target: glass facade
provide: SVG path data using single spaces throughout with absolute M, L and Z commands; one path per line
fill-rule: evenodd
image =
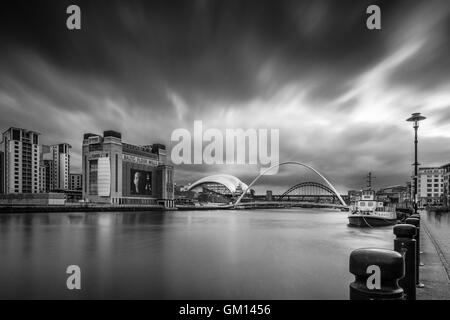
M 97 180 L 97 185 L 98 195 L 104 197 L 109 197 L 110 195 L 110 186 L 111 182 L 110 169 L 110 162 L 108 157 L 102 157 L 98 159 Z
M 89 163 L 89 168 L 88 172 L 89 178 L 89 194 L 92 195 L 97 195 L 98 191 L 97 185 L 98 181 L 98 160 L 90 160 Z

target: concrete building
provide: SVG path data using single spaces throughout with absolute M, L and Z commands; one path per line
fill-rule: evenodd
M 408 203 L 408 202 L 410 198 L 408 194 L 408 190 L 407 186 L 398 185 L 394 185 L 394 186 L 385 187 L 378 190 L 377 190 L 376 194 L 379 199 L 385 202 L 386 202 L 399 205 Z
M 83 199 L 90 202 L 121 204 L 161 204 L 167 207 L 174 206 L 173 168 L 167 164 L 165 145 L 158 144 L 141 146 L 132 145 L 122 142 L 122 134 L 108 129 L 102 136 L 90 133 L 84 134 L 82 149 Z
M 444 205 L 450 206 L 450 163 L 446 164 L 447 165 L 442 166 L 443 172 L 443 197 Z
M 4 152 L 0 150 L 0 194 L 3 194 L 4 192 Z
M 2 188 L 5 194 L 30 193 L 38 193 L 40 188 L 39 181 L 39 156 L 40 152 L 39 139 L 39 133 L 32 131 L 20 128 L 11 127 L 2 134 L 2 140 L 0 144 L 0 150 L 4 153 L 3 177 Z
M 47 177 L 47 168 L 42 161 L 39 166 L 39 192 L 42 193 L 46 193 L 50 190 L 48 188 Z
M 49 160 L 45 164 L 49 173 L 49 187 L 48 191 L 59 190 L 69 190 L 70 159 L 70 152 L 71 146 L 66 143 L 57 144 L 49 146 L 49 153 L 44 153 L 43 160 Z
M 443 199 L 444 189 L 444 167 L 420 167 L 418 170 L 418 190 L 417 188 L 418 200 L 419 206 L 433 205 L 437 205 L 442 203 Z
M 406 188 L 407 192 L 406 197 L 408 198 L 405 200 L 411 203 L 413 201 L 412 190 L 412 182 L 410 181 L 408 182 L 406 182 Z
M 69 174 L 69 190 L 82 190 L 82 174 L 76 174 L 73 173 Z
M 354 204 L 358 201 L 361 200 L 362 195 L 362 191 L 360 190 L 349 190 L 348 193 L 347 198 L 348 196 L 349 202 L 350 204 Z
M 46 170 L 42 170 L 42 172 L 44 175 L 42 177 L 44 185 L 44 193 L 50 192 L 51 188 L 51 177 L 53 170 L 53 161 L 51 160 L 43 160 L 42 165 L 45 169 Z

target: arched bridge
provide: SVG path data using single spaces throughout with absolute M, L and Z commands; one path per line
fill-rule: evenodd
M 339 207 L 347 208 L 347 205 L 341 196 L 336 189 L 322 174 L 312 167 L 306 164 L 300 162 L 294 161 L 286 161 L 272 166 L 268 168 L 259 174 L 248 186 L 240 196 L 235 202 L 233 206 L 236 208 L 241 205 L 240 203 L 242 199 L 246 194 L 249 189 L 256 183 L 259 178 L 267 173 L 271 170 L 278 167 L 285 165 L 291 164 L 299 166 L 304 167 L 312 171 L 322 179 L 327 185 L 317 184 L 312 186 L 313 182 L 307 183 L 312 187 L 322 190 L 336 196 L 339 201 Z M 290 188 L 285 194 L 297 189 L 306 187 L 308 186 L 299 184 Z M 271 201 L 275 204 L 280 203 L 280 201 Z M 246 206 L 251 205 L 251 203 L 247 203 Z
M 332 189 L 325 185 L 317 182 L 301 182 L 291 187 L 280 196 L 274 196 L 274 199 L 280 201 L 311 201 L 315 202 L 324 201 L 329 201 L 332 203 L 339 202 L 338 196 Z
M 334 191 L 332 190 L 328 187 L 322 184 L 315 182 L 302 182 L 291 187 L 285 192 L 281 195 L 279 200 L 283 199 L 286 196 L 297 190 L 299 191 L 299 195 L 304 195 L 308 196 L 317 195 L 321 195 L 325 194 L 327 195 L 332 194 L 330 195 L 335 195 Z

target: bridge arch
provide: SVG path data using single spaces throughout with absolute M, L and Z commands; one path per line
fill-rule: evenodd
M 234 204 L 234 206 L 237 206 L 240 202 L 243 197 L 247 192 L 259 179 L 262 176 L 271 170 L 275 168 L 290 164 L 296 165 L 307 168 L 317 174 L 328 186 L 334 193 L 336 195 L 343 206 L 347 206 L 347 205 L 335 188 L 322 174 L 312 167 L 306 164 L 300 162 L 294 161 L 285 161 L 287 162 L 282 162 L 278 164 L 276 164 L 268 168 L 259 174 L 248 186 L 245 190 L 239 197 Z
M 327 186 L 320 183 L 314 182 L 301 182 L 291 187 L 281 195 L 279 200 L 281 200 L 286 196 L 287 196 L 292 192 L 299 189 L 307 187 L 312 187 L 330 194 L 334 197 L 336 196 L 333 190 Z

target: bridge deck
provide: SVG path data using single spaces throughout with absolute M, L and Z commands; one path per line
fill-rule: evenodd
M 256 201 L 252 202 L 242 202 L 238 204 L 235 208 L 278 208 L 301 207 L 308 207 L 329 208 L 348 209 L 348 206 L 346 206 L 339 204 L 318 203 L 314 202 L 303 202 L 272 201 Z

